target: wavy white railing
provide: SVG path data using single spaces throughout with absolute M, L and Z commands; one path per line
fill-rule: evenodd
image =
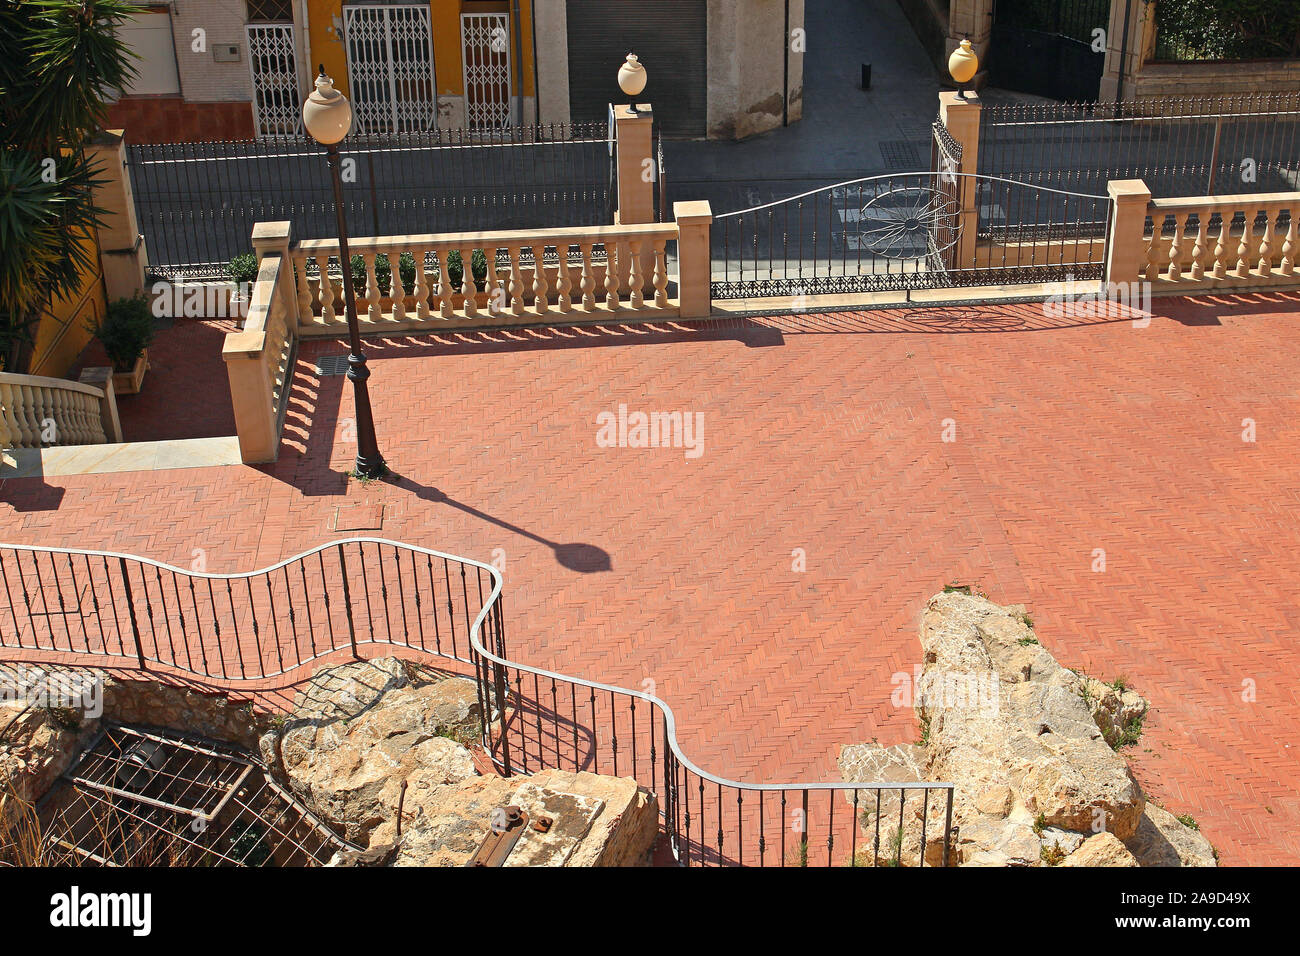
M 188 571 L 151 559 L 111 552 L 0 544 L 0 653 L 9 661 L 139 670 L 223 690 L 283 686 L 329 662 L 393 651 L 418 659 L 460 662 L 473 668 L 482 714 L 499 712 L 499 720 L 484 720 L 481 742 L 504 775 L 550 768 L 629 776 L 658 796 L 669 847 L 682 864 L 870 865 L 905 862 L 901 833 L 920 826 L 921 865 L 943 865 L 949 860 L 953 786 L 934 782 L 753 784 L 721 778 L 700 768 L 682 753 L 672 707 L 653 695 L 518 663 L 506 657 L 500 572 L 488 564 L 386 539 L 365 537 L 330 542 L 257 571 L 228 574 Z

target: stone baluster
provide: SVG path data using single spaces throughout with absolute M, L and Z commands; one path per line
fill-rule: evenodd
M 523 283 L 520 265 L 521 245 L 512 245 L 507 247 L 510 268 L 509 289 L 509 308 L 512 315 L 518 316 L 524 314 Z
M 464 298 L 464 312 L 466 316 L 471 318 L 476 317 L 478 313 L 476 299 L 477 289 L 473 274 L 473 250 L 469 248 L 460 249 L 462 268 L 462 276 L 461 291 Z
M 533 307 L 536 315 L 546 315 L 549 310 L 549 286 L 545 271 L 545 257 L 546 245 L 542 243 L 532 247 L 534 259 L 534 273 L 532 287 L 534 298 Z
M 1226 277 L 1225 241 L 1228 236 L 1232 215 L 1230 211 L 1220 210 L 1220 226 L 1216 236 L 1216 242 L 1212 253 L 1213 257 L 1212 276 L 1216 279 L 1222 279 Z
M 454 319 L 454 303 L 453 299 L 454 289 L 451 280 L 449 265 L 449 259 L 450 249 L 442 248 L 437 251 L 439 270 L 438 297 L 439 295 L 438 311 L 439 317 L 443 319 Z
M 321 304 L 321 316 L 323 323 L 329 324 L 334 322 L 336 316 L 335 305 L 335 291 L 329 275 L 329 255 L 316 255 L 319 274 L 319 297 Z
M 1184 213 L 1180 214 L 1176 213 L 1172 216 L 1174 224 L 1174 232 L 1169 248 L 1169 260 L 1166 277 L 1170 281 L 1179 281 L 1181 277 L 1182 240 L 1185 230 L 1188 214 Z
M 1249 211 L 1244 211 L 1243 227 L 1237 250 L 1237 261 L 1234 276 L 1241 278 L 1249 278 L 1249 264 L 1246 257 L 1249 253 L 1248 244 L 1248 236 L 1253 232 L 1253 217 Z
M 376 274 L 376 265 L 377 255 L 373 253 L 363 254 L 366 281 L 367 314 L 370 321 L 377 321 L 383 316 L 380 303 L 381 294 Z
M 557 309 L 562 313 L 568 313 L 572 307 L 570 292 L 572 283 L 569 266 L 569 243 L 562 240 L 557 243 L 556 248 L 558 262 L 556 283 L 557 303 Z
M 390 296 L 392 303 L 392 319 L 399 322 L 404 321 L 406 317 L 406 307 L 405 303 L 406 293 L 401 274 L 402 249 L 394 249 L 389 254 L 391 271 L 390 278 Z
M 653 285 L 655 290 L 654 295 L 654 303 L 657 308 L 667 308 L 668 302 L 666 290 L 668 282 L 668 277 L 666 265 L 666 240 L 657 238 L 654 242 L 654 264 Z
M 50 390 L 40 387 L 33 387 L 31 391 L 34 405 L 37 411 L 35 425 L 39 436 L 38 440 L 41 444 L 45 444 L 44 432 L 52 419 L 57 424 L 57 419 L 53 396 Z
M 19 407 L 24 423 L 24 437 L 28 447 L 39 447 L 40 443 L 41 423 L 41 407 L 39 399 L 30 385 L 24 385 L 20 387 L 22 397 Z
M 314 303 L 310 284 L 308 278 L 307 269 L 309 258 L 304 254 L 294 254 L 293 264 L 299 310 L 299 319 L 300 325 L 310 323 L 314 312 Z
M 644 304 L 643 287 L 644 279 L 641 273 L 641 258 L 642 240 L 638 238 L 629 239 L 628 247 L 629 251 L 629 303 L 632 309 L 638 310 L 642 308 Z
M 1273 210 L 1265 209 L 1265 228 L 1259 244 L 1259 250 L 1258 271 L 1261 277 L 1266 277 L 1272 275 L 1272 244 L 1274 236 L 1274 221 L 1276 214 Z
M 1192 251 L 1192 262 L 1190 270 L 1190 278 L 1194 281 L 1201 281 L 1204 276 L 1204 268 L 1202 262 L 1205 250 L 1208 224 L 1213 212 L 1209 210 L 1202 209 L 1197 214 L 1198 223 L 1196 236 Z
M 426 247 L 417 247 L 411 250 L 415 263 L 415 275 L 414 290 L 416 317 L 420 320 L 428 319 L 430 312 L 428 299 L 429 295 L 429 288 L 425 268 L 425 262 L 427 251 Z
M 594 295 L 595 279 L 592 264 L 593 243 L 586 241 L 578 243 L 582 260 L 580 286 L 582 294 L 581 302 L 583 310 L 589 312 L 595 310 L 595 299 Z
M 605 243 L 606 259 L 606 271 L 604 284 L 605 290 L 605 308 L 610 311 L 616 311 L 619 307 L 619 288 L 620 280 L 619 269 L 620 265 L 617 254 L 617 243 L 612 241 Z
M 13 413 L 12 387 L 6 383 L 0 382 L 0 450 L 17 447 L 21 439 L 16 418 Z
M 1152 232 L 1150 240 L 1146 247 L 1146 260 L 1142 269 L 1142 274 L 1148 282 L 1153 282 L 1159 277 L 1159 269 L 1157 260 L 1160 248 L 1163 242 L 1163 218 L 1157 213 L 1152 215 Z
M 1285 276 L 1290 276 L 1294 274 L 1294 255 L 1296 246 L 1297 230 L 1297 220 L 1300 216 L 1300 210 L 1293 205 L 1290 211 L 1288 227 L 1281 249 L 1281 258 L 1279 268 L 1279 273 Z
M 496 247 L 483 249 L 487 262 L 488 308 L 489 314 L 496 318 L 500 318 L 506 311 L 508 307 L 507 288 L 508 284 L 507 277 L 502 274 L 498 260 Z

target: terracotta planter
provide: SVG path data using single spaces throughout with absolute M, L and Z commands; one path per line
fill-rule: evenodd
M 132 369 L 126 372 L 114 372 L 113 377 L 114 391 L 116 395 L 131 394 L 136 394 L 140 391 L 142 382 L 145 372 L 148 367 L 147 352 L 146 348 L 137 359 Z

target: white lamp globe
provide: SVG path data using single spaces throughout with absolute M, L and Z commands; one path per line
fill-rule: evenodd
M 326 75 L 322 64 L 315 82 L 315 88 L 304 103 L 302 114 L 304 126 L 309 134 L 319 143 L 326 146 L 335 145 L 345 138 L 351 128 L 352 112 L 348 99 L 333 87 L 331 78 Z

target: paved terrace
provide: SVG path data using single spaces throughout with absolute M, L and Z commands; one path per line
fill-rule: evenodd
M 1133 760 L 1146 791 L 1176 813 L 1192 812 L 1228 863 L 1300 864 L 1297 553 L 1300 549 L 1295 463 L 1300 438 L 1298 296 L 1275 295 L 1158 300 L 1152 324 L 1046 319 L 1039 305 L 792 316 L 680 326 L 449 333 L 371 341 L 372 386 L 381 445 L 401 479 L 367 486 L 349 481 L 351 394 L 343 377 L 314 377 L 315 359 L 344 351 L 339 341 L 303 344 L 279 463 L 269 465 L 0 481 L 0 538 L 27 543 L 124 550 L 188 566 L 201 548 L 209 571 L 247 570 L 374 524 L 382 506 L 382 535 L 484 560 L 504 556 L 509 652 L 527 662 L 638 688 L 648 679 L 679 714 L 685 751 L 708 770 L 752 781 L 831 779 L 841 743 L 917 739 L 913 712 L 890 706 L 891 676 L 918 662 L 917 620 L 923 600 L 949 582 L 973 584 L 1001 603 L 1027 603 L 1042 641 L 1065 663 L 1109 680 L 1122 674 L 1154 704 Z M 693 459 L 682 449 L 598 448 L 596 416 L 625 403 L 630 410 L 703 412 L 703 454 Z M 158 413 L 184 418 L 192 412 L 176 389 L 177 404 Z M 791 571 L 795 548 L 806 552 L 806 572 Z M 1241 440 L 1245 418 L 1254 419 L 1257 441 Z M 956 441 L 941 441 L 945 418 L 954 421 Z M 165 387 L 153 371 L 145 391 Z

